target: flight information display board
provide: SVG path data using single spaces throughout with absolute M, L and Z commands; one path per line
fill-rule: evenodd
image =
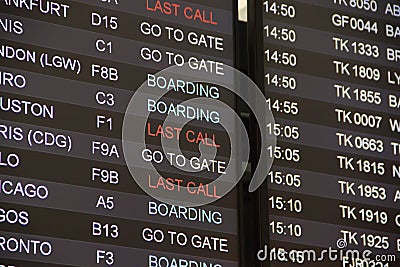
M 124 114 L 135 91 L 143 82 L 150 81 L 148 85 L 163 90 L 171 90 L 174 101 L 207 96 L 214 99 L 225 99 L 233 106 L 233 100 L 217 88 L 204 85 L 200 91 L 190 80 L 176 88 L 170 82 L 160 79 L 155 80 L 153 75 L 164 68 L 188 63 L 193 68 L 224 76 L 224 66 L 234 66 L 234 1 L 181 0 L 99 0 L 95 1 L 73 0 L 1 0 L 0 5 L 0 259 L 0 266 L 188 266 L 239 267 L 238 191 L 235 189 L 225 197 L 209 205 L 198 207 L 177 206 L 160 202 L 150 197 L 135 183 L 125 163 L 121 139 Z M 229 140 L 224 132 L 203 120 L 195 121 L 182 129 L 162 124 L 167 104 L 154 103 L 150 95 L 141 112 L 158 114 L 151 117 L 145 129 L 134 129 L 147 132 L 148 150 L 134 151 L 143 161 L 156 160 L 161 138 L 178 139 L 188 151 L 196 153 L 199 144 L 218 147 L 219 157 L 229 158 Z M 195 160 L 191 166 L 195 169 L 203 168 L 202 176 L 180 177 L 183 173 L 164 169 L 165 177 L 177 178 L 169 181 L 148 176 L 148 188 L 156 190 L 174 190 L 174 182 L 186 183 L 188 192 L 216 200 L 220 198 L 217 188 L 200 187 L 200 182 L 223 172 L 222 167 L 211 169 Z M 193 192 L 188 184 L 197 184 L 198 190 Z
M 268 125 L 267 133 L 278 136 L 278 146 L 267 148 L 275 157 L 274 165 L 268 176 L 268 195 L 263 195 L 262 208 L 269 209 L 268 222 L 260 230 L 269 232 L 272 266 L 295 266 L 300 262 L 307 266 L 399 266 L 400 238 L 400 166 L 399 162 L 400 134 L 400 7 L 398 1 L 358 0 L 333 0 L 327 1 L 307 0 L 257 1 L 257 12 L 262 12 L 262 25 L 258 25 L 263 32 L 263 81 L 268 105 L 275 115 L 276 123 Z M 296 254 L 295 250 L 301 251 L 312 250 L 319 251 L 331 248 L 333 256 L 316 253 Z M 351 249 L 359 251 L 361 256 L 349 257 L 339 253 Z M 360 253 L 367 250 L 367 258 Z

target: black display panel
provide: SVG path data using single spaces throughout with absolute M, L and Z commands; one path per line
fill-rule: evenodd
M 400 250 L 400 167 L 399 163 L 400 101 L 400 1 L 354 0 L 339 0 L 325 1 L 299 0 L 269 1 L 253 1 L 250 16 L 249 36 L 262 46 L 256 57 L 253 74 L 265 91 L 268 105 L 275 115 L 276 122 L 268 125 L 267 132 L 278 137 L 278 146 L 267 148 L 276 158 L 268 177 L 268 189 L 261 193 L 261 234 L 270 254 L 260 253 L 259 258 L 268 266 L 399 266 Z M 350 250 L 356 250 L 361 254 L 345 254 Z
M 234 32 L 235 4 L 231 0 L 215 1 L 182 1 L 148 0 L 132 1 L 110 0 L 88 1 L 76 0 L 54 1 L 33 1 L 5 0 L 0 2 L 0 234 L 0 266 L 194 266 L 234 267 L 240 264 L 238 197 L 237 188 L 221 200 L 216 188 L 204 187 L 196 193 L 219 201 L 200 207 L 187 207 L 165 204 L 151 198 L 133 180 L 125 162 L 121 142 L 121 136 L 124 113 L 134 92 L 151 75 L 166 67 L 178 65 L 184 61 L 220 72 L 224 65 L 234 66 Z M 230 140 L 223 129 L 203 121 L 194 122 L 183 129 L 162 126 L 163 117 L 155 115 L 149 118 L 148 127 L 137 131 L 146 131 L 146 141 L 153 150 L 159 148 L 162 137 L 172 139 L 182 137 L 182 147 L 189 153 L 198 153 L 197 146 L 211 138 L 218 144 L 218 157 L 226 159 L 231 157 L 229 149 Z M 205 183 L 217 174 L 205 170 L 198 175 L 185 176 L 185 183 Z M 194 89 L 190 93 L 182 94 L 178 91 L 168 96 L 175 102 L 199 96 Z M 147 185 L 155 190 L 171 190 L 171 184 L 162 184 L 154 176 Z M 220 90 L 217 97 L 235 108 L 233 97 Z M 182 173 L 164 167 L 163 176 L 180 178 Z

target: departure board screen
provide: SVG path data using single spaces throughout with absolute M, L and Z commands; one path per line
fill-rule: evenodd
M 262 17 L 263 47 L 263 80 L 267 102 L 275 117 L 275 122 L 268 125 L 268 134 L 277 136 L 278 145 L 267 149 L 276 157 L 268 178 L 268 195 L 264 195 L 261 207 L 269 210 L 268 221 L 260 231 L 269 231 L 269 258 L 271 266 L 352 266 L 399 266 L 400 248 L 400 167 L 399 163 L 400 121 L 400 5 L 399 1 L 357 0 L 332 0 L 326 1 L 300 0 L 270 1 L 257 1 L 257 12 L 262 12 Z M 354 250 L 354 256 L 344 252 Z
M 228 123 L 226 118 L 211 106 L 193 107 L 179 103 L 198 97 L 222 100 L 234 109 L 234 99 L 219 87 L 186 78 L 178 80 L 156 75 L 162 69 L 187 64 L 195 71 L 224 76 L 224 67 L 234 65 L 234 2 L 229 0 L 216 1 L 202 0 L 98 0 L 94 1 L 74 0 L 0 0 L 0 266 L 145 266 L 230 267 L 239 266 L 238 190 L 234 189 L 222 199 L 218 188 L 206 185 L 209 180 L 225 174 L 224 167 L 231 157 L 229 147 L 232 142 L 218 122 Z M 139 159 L 136 167 L 147 187 L 142 189 L 136 182 L 128 165 L 122 143 L 122 133 L 126 110 L 134 94 L 142 84 L 153 90 L 165 92 L 166 97 L 159 101 L 150 94 L 145 96 L 144 101 L 133 107 L 140 116 L 148 116 L 146 127 L 132 127 L 133 134 L 145 135 L 147 148 L 127 151 Z M 188 173 L 172 168 L 166 159 L 162 162 L 162 141 L 167 140 L 178 140 L 194 172 Z M 213 203 L 200 206 L 173 205 L 153 198 L 145 192 L 171 192 L 182 188 L 182 194 L 210 199 Z M 199 145 L 218 149 L 217 160 L 205 162 L 199 156 Z M 164 124 L 166 115 L 188 118 L 192 121 L 181 128 L 172 122 L 168 125 Z M 160 167 L 162 176 L 146 175 L 146 169 L 138 170 L 147 162 Z M 169 153 L 168 156 L 180 164 L 184 155 Z

